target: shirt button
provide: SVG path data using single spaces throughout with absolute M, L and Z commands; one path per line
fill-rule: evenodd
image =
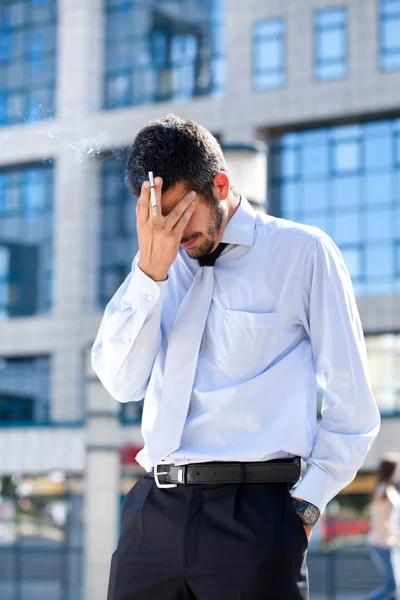
M 153 295 L 149 294 L 147 296 L 147 300 L 150 301 L 154 300 L 153 299 Z

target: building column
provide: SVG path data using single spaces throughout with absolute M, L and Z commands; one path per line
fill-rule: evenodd
M 119 525 L 120 503 L 120 456 L 119 452 L 120 442 L 119 404 L 108 394 L 91 370 L 88 351 L 86 371 L 87 380 L 86 387 L 87 409 L 87 454 L 84 487 L 84 588 L 83 600 L 106 600 L 111 557 L 116 547 Z
M 98 191 L 98 168 L 93 155 L 94 140 L 84 138 L 82 131 L 88 115 L 101 108 L 102 94 L 103 44 L 103 0 L 59 0 L 58 73 L 56 122 L 52 132 L 57 142 L 57 151 L 55 155 L 55 228 L 53 260 L 55 273 L 53 311 L 60 347 L 53 359 L 52 416 L 55 421 L 79 421 L 83 416 L 82 398 L 83 394 L 82 367 L 84 351 L 88 341 L 85 337 L 85 319 L 94 309 L 96 277 L 90 270 L 94 265 L 93 253 L 98 247 L 87 251 L 97 232 L 97 198 L 94 191 Z

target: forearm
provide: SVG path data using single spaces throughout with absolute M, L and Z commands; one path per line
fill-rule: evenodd
M 339 251 L 331 239 L 325 237 L 316 241 L 310 253 L 306 267 L 304 285 L 307 295 L 303 294 L 300 310 L 301 319 L 311 341 L 316 375 L 325 392 L 322 408 L 322 420 L 316 431 L 307 471 L 294 493 L 314 504 L 323 511 L 327 502 L 352 480 L 364 461 L 366 455 L 379 430 L 380 420 L 379 413 L 371 391 L 367 356 L 362 328 L 349 275 Z
M 154 282 L 148 277 L 135 265 L 133 271 L 107 306 L 103 320 L 92 351 L 92 365 L 99 378 L 110 394 L 120 402 L 137 401 L 143 398 L 161 342 L 161 316 L 163 301 L 165 295 L 167 282 Z

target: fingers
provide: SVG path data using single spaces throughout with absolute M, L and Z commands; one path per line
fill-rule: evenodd
M 162 186 L 163 182 L 161 177 L 156 177 L 154 180 L 154 189 L 150 191 L 149 214 L 150 217 L 157 217 L 161 216 L 161 204 Z M 153 211 L 153 206 L 152 208 L 153 201 L 152 196 L 153 192 L 155 197 L 155 214 Z
M 190 191 L 183 197 L 165 219 L 171 229 L 173 229 L 181 218 L 190 205 L 194 200 L 196 196 L 196 192 Z
M 194 199 L 186 208 L 179 219 L 176 223 L 173 229 L 174 232 L 181 238 L 183 232 L 191 217 L 193 213 L 195 208 L 195 204 Z
M 137 220 L 140 224 L 146 222 L 149 216 L 150 196 L 150 181 L 144 181 L 141 189 L 141 193 L 138 199 L 137 206 Z

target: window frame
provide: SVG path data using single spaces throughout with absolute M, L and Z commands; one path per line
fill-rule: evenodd
M 251 70 L 252 82 L 252 88 L 253 92 L 261 92 L 277 90 L 285 88 L 287 84 L 287 27 L 286 20 L 282 17 L 279 16 L 275 17 L 267 17 L 256 20 L 251 25 L 252 66 Z M 282 63 L 280 69 L 270 69 L 257 71 L 256 62 L 257 43 L 269 42 L 271 40 L 279 44 L 279 50 L 281 54 Z M 281 25 L 281 30 L 279 34 L 264 36 L 256 33 L 256 28 L 264 23 L 275 23 Z M 270 75 L 268 74 L 281 75 L 283 80 L 278 84 L 260 87 L 256 84 L 256 77 L 262 75 Z
M 199 97 L 218 96 L 224 93 L 226 76 L 225 71 L 221 77 L 217 68 L 221 63 L 225 66 L 225 53 L 221 53 L 219 45 L 212 43 L 216 36 L 225 40 L 225 0 L 213 0 L 205 19 L 200 24 L 206 23 L 208 28 L 208 38 L 211 49 L 207 63 L 197 48 L 196 58 L 189 63 L 183 62 L 180 68 L 185 68 L 190 64 L 194 74 L 194 81 L 192 94 L 187 94 L 187 86 L 176 86 L 174 71 L 178 66 L 173 62 L 170 47 L 166 66 L 158 66 L 155 60 L 152 46 L 151 37 L 155 30 L 150 30 L 145 33 L 125 34 L 123 41 L 127 48 L 132 48 L 135 43 L 144 43 L 148 46 L 146 64 L 135 65 L 131 62 L 128 66 L 117 67 L 118 54 L 113 52 L 115 46 L 110 35 L 110 15 L 116 15 L 124 10 L 128 20 L 134 7 L 130 2 L 122 2 L 118 4 L 111 4 L 110 0 L 105 0 L 104 7 L 105 57 L 103 71 L 103 110 L 109 110 L 129 106 L 139 106 L 162 102 L 178 102 L 185 98 L 195 99 Z M 135 85 L 133 80 L 138 77 L 144 77 L 150 81 L 152 77 L 156 82 L 153 90 L 134 96 Z M 200 87 L 198 74 L 202 64 L 206 64 L 210 75 L 209 82 L 206 88 Z M 114 98 L 109 88 L 120 78 L 126 87 L 125 94 Z M 171 42 L 174 36 L 173 30 L 166 25 L 160 24 L 159 31 L 165 30 Z M 167 93 L 163 88 L 162 81 L 166 81 Z M 147 9 L 152 10 L 153 4 Z
M 21 22 L 12 24 L 10 20 L 6 23 L 0 23 L 0 38 L 5 37 L 5 33 L 10 37 L 9 46 L 13 46 L 13 36 L 20 36 L 23 49 L 18 55 L 9 50 L 9 59 L 0 61 L 0 78 L 7 82 L 0 90 L 0 127 L 51 120 L 56 116 L 56 104 L 58 23 L 58 2 L 49 3 L 47 19 L 35 22 L 33 18 L 35 7 L 29 0 L 20 0 L 20 4 L 23 8 L 25 19 Z M 15 78 L 9 73 L 18 68 L 22 71 L 21 84 L 10 86 L 9 81 Z M 33 47 L 34 35 L 44 33 L 42 52 Z M 38 74 L 31 70 L 38 57 L 43 62 L 41 78 L 38 83 Z M 5 0 L 4 9 L 13 4 L 12 0 Z M 43 99 L 47 100 L 46 105 L 43 109 Z M 18 103 L 13 107 L 12 102 Z
M 378 38 L 379 42 L 378 47 L 378 69 L 385 74 L 386 72 L 390 73 L 394 71 L 400 70 L 400 34 L 399 37 L 399 42 L 395 51 L 392 51 L 384 45 L 384 37 L 383 30 L 386 22 L 394 19 L 398 20 L 399 26 L 400 29 L 400 2 L 398 2 L 398 12 L 394 15 L 396 16 L 384 14 L 384 6 L 388 4 L 388 0 L 379 0 L 378 5 L 377 16 Z M 398 66 L 392 67 L 388 67 L 384 65 L 384 60 L 387 56 L 394 55 L 398 56 Z
M 326 83 L 345 80 L 349 75 L 349 63 L 350 65 L 349 46 L 348 6 L 333 6 L 316 9 L 313 14 L 313 73 L 314 81 L 321 83 Z M 323 65 L 324 61 L 320 58 L 319 37 L 324 31 L 334 31 L 337 30 L 343 33 L 344 52 L 341 61 L 337 58 L 333 61 L 328 61 L 328 66 L 338 64 L 342 64 L 343 68 L 343 73 L 339 76 L 322 76 L 319 70 Z M 324 13 L 334 12 L 335 11 L 341 11 L 343 15 L 343 23 L 340 25 L 322 25 L 318 23 L 318 17 Z
M 400 129 L 400 117 L 386 117 L 373 120 L 366 120 L 348 125 L 338 123 L 309 129 L 281 132 L 271 139 L 268 187 L 272 201 L 270 208 L 276 216 L 319 227 L 334 239 L 340 248 L 359 250 L 359 272 L 352 280 L 357 294 L 369 296 L 385 293 L 398 293 L 400 288 L 400 166 L 396 159 L 397 146 Z M 334 146 L 350 141 L 357 143 L 359 159 L 355 169 L 337 170 L 334 161 Z M 367 162 L 366 143 L 371 138 L 384 139 L 391 152 L 387 159 L 387 164 L 380 164 L 379 168 L 371 161 Z M 328 152 L 328 168 L 322 173 L 304 170 L 304 153 L 311 147 Z M 298 153 L 298 161 L 301 170 L 293 176 L 289 163 L 287 174 L 281 159 L 281 150 L 286 147 Z M 345 210 L 345 215 L 351 211 L 357 219 L 357 232 L 345 227 L 338 236 L 336 227 L 341 225 L 338 216 Z M 366 187 L 371 177 L 378 177 L 372 201 L 366 193 Z M 339 199 L 348 193 L 358 194 L 350 208 Z M 366 225 L 377 222 L 376 234 Z M 385 259 L 385 268 L 378 272 L 378 265 Z M 327 197 L 319 187 L 326 186 Z M 318 202 L 318 195 L 323 194 L 323 202 Z
M 0 219 L 19 218 L 25 227 L 35 227 L 38 219 L 47 225 L 42 228 L 46 231 L 35 246 L 42 248 L 43 252 L 50 246 L 51 259 L 48 267 L 43 266 L 43 280 L 37 274 L 35 299 L 33 312 L 27 309 L 28 304 L 10 303 L 2 304 L 0 308 L 7 313 L 2 316 L 9 319 L 47 314 L 51 311 L 53 290 L 54 258 L 51 251 L 54 243 L 53 223 L 54 215 L 54 169 L 52 163 L 32 162 L 29 163 L 0 167 L 0 174 L 8 175 L 8 183 L 4 185 L 3 192 L 7 197 L 10 189 L 17 188 L 18 205 L 8 207 L 4 203 L 4 209 L 0 214 Z M 27 174 L 30 170 L 37 170 L 44 173 L 43 182 L 44 203 L 41 211 L 27 212 L 26 197 L 26 189 L 28 189 Z M 10 266 L 9 272 L 8 285 L 22 285 L 20 277 L 25 274 L 12 271 Z M 0 236 L 0 247 L 7 247 L 18 244 L 18 241 L 9 240 Z M 4 277 L 0 281 L 4 286 Z

